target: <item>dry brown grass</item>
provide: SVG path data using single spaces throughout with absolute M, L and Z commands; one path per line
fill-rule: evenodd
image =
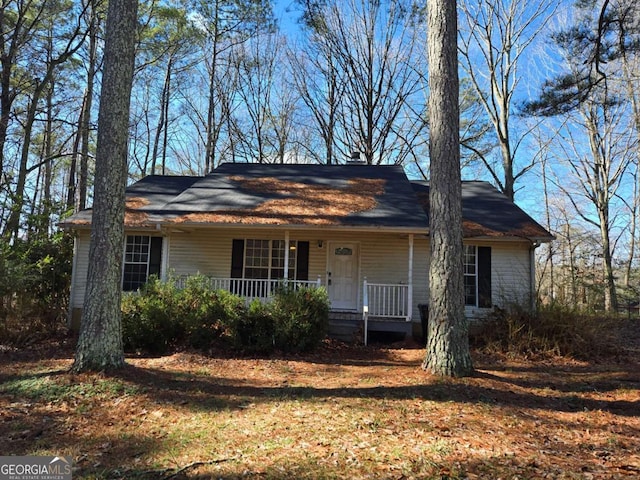
M 223 354 L 180 353 L 160 358 L 130 358 L 126 370 L 114 376 L 67 374 L 73 352 L 70 347 L 42 351 L 0 352 L 0 451 L 5 455 L 42 454 L 73 455 L 77 469 L 74 478 L 272 478 L 495 479 L 499 478 L 610 479 L 640 477 L 640 365 L 637 357 L 620 357 L 596 364 L 559 358 L 535 363 L 475 354 L 476 377 L 464 379 L 442 379 L 427 375 L 419 368 L 424 351 L 417 348 L 350 347 L 328 342 L 315 355 L 260 358 L 230 358 Z

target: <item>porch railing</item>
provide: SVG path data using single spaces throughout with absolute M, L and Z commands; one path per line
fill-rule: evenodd
M 392 320 L 411 322 L 411 313 L 409 284 L 389 284 L 369 283 L 365 278 L 363 285 L 363 301 L 364 341 L 366 346 L 368 339 L 368 323 L 369 317 Z M 205 276 L 211 288 L 225 290 L 245 298 L 248 303 L 254 299 L 269 300 L 278 288 L 286 284 L 294 288 L 300 288 L 304 287 L 317 288 L 322 286 L 321 277 L 311 281 L 293 280 L 286 280 L 231 278 L 224 278 L 209 276 Z M 176 286 L 183 289 L 186 285 L 189 275 L 175 277 Z
M 409 285 L 405 284 L 386 284 L 370 283 L 365 279 L 363 285 L 363 309 L 364 331 L 364 344 L 367 345 L 368 337 L 368 323 L 369 317 L 373 317 L 387 319 L 395 319 L 407 321 L 411 321 L 411 315 L 409 301 Z
M 321 279 L 320 275 L 316 280 L 311 281 L 295 280 L 271 279 L 224 278 L 209 276 L 204 276 L 212 289 L 221 290 L 225 290 L 240 296 L 249 301 L 256 299 L 265 300 L 269 299 L 279 287 L 286 285 L 292 288 L 296 289 L 304 287 L 317 288 L 321 287 Z M 179 288 L 185 288 L 189 275 L 179 276 L 176 280 L 176 286 Z

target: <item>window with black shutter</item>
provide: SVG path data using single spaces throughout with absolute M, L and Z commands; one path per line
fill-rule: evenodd
M 492 280 L 491 271 L 492 267 L 491 260 L 491 247 L 478 247 L 478 306 L 482 308 L 488 308 L 492 307 L 492 295 L 491 286 Z
M 284 278 L 285 263 L 285 240 L 247 239 L 234 239 L 232 243 L 231 278 L 264 279 L 278 280 Z M 288 250 L 288 279 L 308 280 L 309 271 L 309 241 L 289 241 Z
M 127 235 L 126 238 L 123 271 L 122 288 L 125 291 L 133 291 L 137 290 L 146 283 L 150 275 L 160 275 L 161 271 L 162 255 L 162 237 L 153 237 L 145 235 Z
M 492 306 L 491 285 L 491 247 L 479 247 L 472 245 L 464 245 L 464 279 L 465 305 L 470 306 L 484 308 L 489 308 Z

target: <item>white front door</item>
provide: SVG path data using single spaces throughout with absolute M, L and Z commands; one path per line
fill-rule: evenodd
M 358 302 L 358 284 L 359 256 L 358 245 L 354 243 L 329 242 L 327 281 L 328 279 L 328 291 L 332 309 L 337 310 L 357 310 Z

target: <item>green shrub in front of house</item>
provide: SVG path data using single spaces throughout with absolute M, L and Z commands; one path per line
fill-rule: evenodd
M 326 336 L 328 331 L 329 303 L 327 292 L 322 288 L 289 288 L 283 285 L 275 293 L 271 301 L 265 303 L 255 300 L 251 302 L 245 315 L 229 325 L 229 332 L 234 346 L 244 350 L 260 353 L 267 353 L 275 350 L 285 352 L 299 352 L 310 351 L 317 347 Z
M 233 321 L 229 323 L 229 338 L 233 346 L 238 349 L 258 353 L 267 353 L 275 350 L 275 342 L 276 322 L 273 315 L 272 309 L 269 303 L 264 303 L 257 299 L 251 301 L 243 315 L 236 317 Z
M 295 352 L 309 351 L 317 347 L 327 334 L 329 317 L 329 302 L 326 290 L 322 288 L 301 288 L 296 290 L 288 288 L 282 288 L 277 293 L 273 301 L 270 305 L 276 320 L 275 345 L 279 350 Z
M 223 336 L 227 332 L 228 326 L 235 322 L 245 314 L 245 308 L 244 301 L 239 297 L 224 290 L 215 290 L 211 288 L 208 279 L 203 276 L 193 276 L 188 278 L 184 289 L 176 291 L 180 306 L 177 321 L 183 324 L 184 332 L 184 343 L 189 346 L 197 348 L 207 348 L 216 340 Z
M 174 281 L 163 282 L 154 277 L 138 292 L 124 295 L 122 303 L 123 338 L 126 351 L 140 351 L 153 354 L 163 354 L 180 345 L 198 348 L 207 348 L 220 338 L 235 348 L 253 353 L 266 353 L 276 350 L 287 352 L 308 351 L 318 346 L 327 333 L 329 308 L 328 296 L 325 290 L 303 288 L 298 290 L 282 288 L 277 291 L 271 301 L 264 303 L 254 299 L 247 307 L 243 299 L 226 291 L 210 289 L 207 277 L 195 276 L 188 279 L 184 288 L 178 288 Z
M 164 354 L 178 341 L 184 337 L 184 326 L 180 320 L 182 316 L 179 299 L 180 293 L 173 282 L 162 282 L 153 276 L 137 293 L 125 293 L 121 302 L 123 339 L 125 351 L 141 351 L 153 354 Z

